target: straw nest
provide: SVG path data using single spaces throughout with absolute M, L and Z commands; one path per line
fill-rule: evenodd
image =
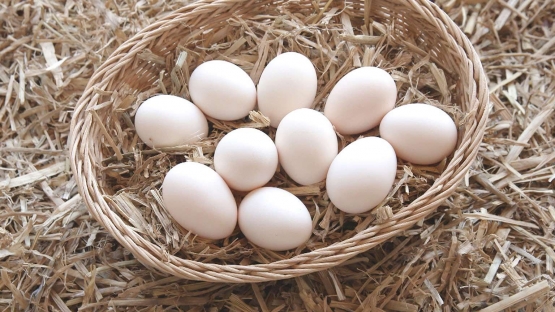
M 381 244 L 330 269 L 292 279 L 254 284 L 230 284 L 197 282 L 157 273 L 145 267 L 100 224 L 90 216 L 76 188 L 74 176 L 69 169 L 68 144 L 69 123 L 75 107 L 93 73 L 120 46 L 135 33 L 186 5 L 188 1 L 89 1 L 45 1 L 23 2 L 0 0 L 0 241 L 0 309 L 41 311 L 114 310 L 145 311 L 178 310 L 201 311 L 365 311 L 503 311 L 507 310 L 549 311 L 554 303 L 553 258 L 555 215 L 554 187 L 555 88 L 553 62 L 555 51 L 553 22 L 555 7 L 554 1 L 465 1 L 435 0 L 461 28 L 477 49 L 489 79 L 490 99 L 493 109 L 473 166 L 451 196 L 425 220 Z
M 454 191 L 474 159 L 485 129 L 488 109 L 486 79 L 479 60 L 470 43 L 455 24 L 437 7 L 427 1 L 383 1 L 346 3 L 330 1 L 316 6 L 310 1 L 287 2 L 262 0 L 258 1 L 201 1 L 174 12 L 143 30 L 123 44 L 94 74 L 77 105 L 72 123 L 71 162 L 78 187 L 91 214 L 144 264 L 164 272 L 188 279 L 227 282 L 256 282 L 294 277 L 332 267 L 406 230 L 429 214 Z M 164 209 L 159 190 L 164 176 L 171 167 L 182 161 L 194 161 L 211 165 L 215 146 L 224 134 L 239 127 L 257 127 L 274 137 L 275 131 L 269 127 L 267 118 L 254 110 L 246 120 L 227 122 L 210 119 L 212 131 L 207 139 L 193 145 L 153 151 L 139 142 L 132 122 L 135 110 L 143 100 L 156 93 L 168 93 L 189 98 L 187 83 L 189 73 L 202 62 L 214 59 L 227 60 L 239 65 L 257 82 L 266 64 L 275 56 L 286 51 L 300 52 L 311 59 L 319 77 L 318 95 L 314 103 L 315 109 L 322 109 L 327 95 L 338 80 L 353 68 L 372 65 L 381 67 L 392 74 L 399 87 L 399 105 L 421 101 L 438 106 L 451 114 L 459 129 L 459 141 L 454 155 L 435 167 L 422 167 L 401 163 L 394 188 L 384 203 L 371 212 L 359 215 L 347 215 L 337 210 L 327 198 L 323 184 L 299 188 L 280 169 L 268 185 L 286 189 L 299 197 L 309 208 L 313 221 L 313 236 L 306 244 L 290 252 L 273 252 L 251 245 L 238 230 L 222 241 L 204 240 L 178 227 Z M 343 147 L 357 137 L 341 137 Z M 238 200 L 245 194 L 235 193 Z M 363 135 L 376 135 L 375 131 Z

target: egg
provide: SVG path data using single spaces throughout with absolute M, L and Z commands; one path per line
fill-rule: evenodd
M 195 143 L 206 137 L 208 133 L 208 124 L 204 115 L 194 104 L 183 98 L 171 95 L 158 95 L 148 99 L 141 104 L 138 109 L 135 116 L 135 128 L 139 137 L 147 146 L 159 148 L 177 146 Z
M 397 95 L 397 91 L 395 83 L 392 77 L 385 71 L 376 67 L 361 67 L 350 72 L 340 79 L 332 89 L 326 101 L 324 112 L 325 115 L 335 127 L 336 131 L 344 135 L 358 134 L 371 129 L 377 126 L 385 114 L 394 108 Z
M 237 204 L 229 188 L 221 177 L 212 169 L 202 164 L 193 162 L 185 162 L 175 166 L 166 174 L 162 186 L 162 195 L 165 208 L 177 223 L 187 230 L 201 237 L 209 239 L 222 239 L 231 235 L 237 224 Z
M 442 110 L 431 105 L 416 103 L 418 104 L 409 104 L 398 107 L 389 112 L 382 120 L 380 127 L 380 136 L 389 142 L 393 147 L 398 157 L 414 164 L 425 165 L 434 164 L 444 159 L 454 151 L 457 141 L 457 128 L 454 122 L 449 115 Z
M 282 189 L 271 187 L 263 187 L 250 192 L 242 201 L 239 207 L 239 215 L 238 220 L 241 231 L 250 242 L 260 247 L 275 251 L 282 251 L 292 249 L 301 246 L 310 238 L 312 231 L 312 220 L 308 210 L 301 200 L 292 194 Z
M 278 163 L 278 153 L 275 144 L 269 136 L 260 130 L 249 128 L 241 128 L 232 131 L 223 137 L 217 145 L 214 156 L 214 166 L 216 171 L 226 182 L 230 188 L 240 191 L 249 191 L 264 185 L 272 178 L 276 170 Z
M 347 213 L 362 213 L 370 210 L 382 202 L 387 196 L 395 179 L 397 164 L 395 151 L 391 145 L 383 139 L 376 137 L 367 137 L 356 141 L 348 145 L 339 153 L 330 166 L 326 180 L 327 193 L 332 203 L 339 209 Z
M 310 60 L 305 56 L 295 52 L 288 52 L 279 55 L 269 62 L 263 71 L 259 80 L 257 92 L 258 104 L 260 112 L 269 118 L 272 127 L 277 127 L 285 115 L 294 110 L 300 108 L 310 108 L 315 98 L 317 89 L 317 77 L 315 69 Z
M 254 83 L 248 74 L 235 64 L 226 61 L 218 60 L 211 60 L 203 63 L 196 68 L 191 75 L 189 81 L 189 90 L 193 103 L 199 107 L 202 111 L 206 115 L 216 119 L 227 121 L 243 118 L 248 115 L 250 111 L 254 109 L 256 104 L 256 88 Z
M 276 132 L 275 143 L 278 151 L 280 163 L 287 174 L 297 183 L 303 185 L 307 185 L 317 183 L 325 179 L 329 168 L 338 151 L 338 144 L 336 134 L 330 121 L 320 112 L 306 108 L 302 108 L 293 111 L 285 116 L 279 125 Z

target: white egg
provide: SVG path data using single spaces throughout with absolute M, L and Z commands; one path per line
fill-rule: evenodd
M 256 88 L 253 81 L 246 72 L 236 65 L 227 61 L 213 60 L 201 64 L 192 72 L 189 82 L 189 90 L 193 103 L 199 107 L 206 115 L 216 119 L 227 121 L 239 119 L 248 115 L 251 110 L 253 110 L 256 104 Z
M 311 109 L 303 108 L 295 110 L 284 117 L 278 127 L 275 140 L 279 156 L 279 160 L 286 173 L 296 182 L 302 185 L 307 185 L 320 182 L 325 179 L 329 168 L 338 151 L 338 144 L 336 134 L 330 121 L 321 113 Z
M 397 164 L 395 152 L 392 146 L 385 140 L 375 137 L 367 137 L 356 141 L 348 145 L 339 153 L 330 166 L 326 181 L 327 193 L 332 203 L 339 209 L 348 213 L 362 213 L 370 210 L 382 202 L 387 196 L 395 179 Z
M 292 249 L 302 245 L 310 238 L 312 231 L 312 220 L 309 212 L 304 204 L 294 195 L 284 190 L 273 187 L 264 187 L 253 191 L 246 196 L 240 204 L 238 221 L 241 231 L 249 241 L 263 248 L 276 251 L 280 251 Z
M 294 110 L 300 108 L 310 108 L 315 98 L 317 89 L 317 77 L 315 69 L 310 60 L 305 56 L 295 52 L 288 52 L 279 55 L 271 61 L 265 68 L 260 78 L 257 91 L 258 105 L 260 112 L 269 118 L 272 127 L 277 127 L 284 116 Z
M 208 124 L 204 115 L 195 105 L 183 98 L 171 95 L 159 95 L 150 98 L 143 102 L 138 109 L 135 116 L 135 126 L 138 136 L 144 143 L 150 147 L 160 148 L 177 146 L 194 143 L 206 137 L 208 133 Z
M 202 164 L 193 162 L 187 162 L 176 165 L 168 172 L 163 182 L 162 193 L 165 208 L 177 223 L 187 230 L 202 237 L 210 239 L 222 239 L 230 235 L 236 226 L 237 220 L 237 205 L 233 195 L 223 179 L 212 169 Z
M 380 125 L 380 135 L 392 145 L 397 155 L 400 158 L 415 164 L 428 165 L 436 163 L 444 159 L 454 151 L 457 141 L 457 129 L 455 124 L 449 115 L 439 108 L 425 104 L 408 104 L 396 108 L 385 115 Z
M 395 83 L 392 77 L 385 71 L 376 67 L 361 67 L 350 72 L 340 79 L 333 88 L 326 101 L 324 113 L 335 127 L 336 131 L 342 134 L 347 135 L 361 133 L 377 126 L 385 114 L 394 108 L 397 95 L 397 91 Z
M 249 191 L 262 186 L 271 180 L 276 170 L 278 163 L 278 153 L 275 145 L 271 138 L 263 132 L 259 130 L 250 128 L 241 128 L 232 131 L 223 137 L 217 145 L 214 156 L 214 166 L 217 173 L 219 173 L 231 188 L 240 191 Z

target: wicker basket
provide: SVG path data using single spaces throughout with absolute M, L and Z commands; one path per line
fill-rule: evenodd
M 309 0 L 286 1 L 264 0 L 202 0 L 172 13 L 141 31 L 119 47 L 94 74 L 76 107 L 71 126 L 71 163 L 80 193 L 92 216 L 142 263 L 154 269 L 187 279 L 220 282 L 259 282 L 289 278 L 331 268 L 407 230 L 433 212 L 455 190 L 475 159 L 484 132 L 489 108 L 487 82 L 478 56 L 467 38 L 445 13 L 429 0 L 365 0 L 316 2 Z M 450 100 L 463 116 L 459 125 L 459 142 L 453 156 L 449 158 L 442 172 L 431 186 L 422 194 L 396 211 L 385 221 L 373 224 L 343 240 L 315 250 L 292 255 L 288 258 L 265 263 L 243 265 L 195 261 L 178 257 L 145 237 L 144 233 L 134 228 L 133 217 L 119 203 L 107 198 L 117 192 L 117 188 L 104 182 L 104 160 L 108 157 L 122 158 L 131 152 L 121 150 L 122 141 L 133 139 L 122 134 L 120 125 L 130 125 L 131 120 L 122 117 L 122 113 L 130 110 L 133 104 L 149 95 L 171 87 L 179 77 L 172 67 L 180 59 L 175 50 L 193 41 L 202 42 L 218 36 L 225 37 L 226 22 L 232 18 L 261 20 L 278 11 L 286 12 L 295 18 L 296 13 L 303 12 L 303 16 L 311 16 L 314 21 L 347 11 L 351 17 L 353 26 L 363 28 L 375 22 L 386 26 L 389 32 L 387 42 L 405 49 L 418 59 L 427 57 L 452 78 L 449 93 Z M 363 41 L 375 37 L 351 36 L 351 42 Z M 199 53 L 207 54 L 211 46 L 203 46 Z M 216 26 L 218 31 L 210 32 Z

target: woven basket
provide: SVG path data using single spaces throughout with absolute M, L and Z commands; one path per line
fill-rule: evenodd
M 487 82 L 478 56 L 467 38 L 445 13 L 429 0 L 366 0 L 314 2 L 310 0 L 285 1 L 263 0 L 202 0 L 173 12 L 138 33 L 118 48 L 94 74 L 76 107 L 71 126 L 71 163 L 80 194 L 93 217 L 142 263 L 151 268 L 186 279 L 219 282 L 259 282 L 289 278 L 331 268 L 407 230 L 433 212 L 447 198 L 452 194 L 475 159 L 484 132 L 489 108 Z M 344 240 L 332 243 L 322 248 L 292 255 L 288 258 L 267 263 L 243 265 L 195 261 L 174 255 L 145 237 L 144 233 L 134 227 L 133 219 L 120 204 L 107 198 L 117 192 L 117 187 L 104 182 L 104 160 L 108 157 L 128 157 L 120 149 L 124 142 L 134 138 L 118 135 L 125 124 L 132 126 L 132 119 L 122 117 L 122 112 L 129 111 L 134 103 L 165 88 L 171 88 L 178 77 L 172 66 L 180 61 L 175 50 L 192 42 L 204 42 L 218 36 L 225 37 L 226 22 L 232 18 L 260 20 L 277 12 L 288 12 L 293 15 L 299 12 L 316 20 L 345 12 L 349 13 L 353 27 L 367 27 L 376 21 L 388 29 L 387 44 L 397 46 L 409 52 L 416 58 L 427 58 L 450 77 L 449 96 L 451 104 L 458 109 L 462 117 L 459 123 L 459 139 L 456 151 L 448 160 L 442 172 L 431 186 L 416 199 L 408 202 L 383 222 L 374 223 Z M 364 40 L 374 37 L 352 36 L 352 41 L 360 40 L 364 44 L 372 45 Z M 203 46 L 199 53 L 208 56 L 210 46 Z M 209 32 L 215 26 L 219 31 Z

